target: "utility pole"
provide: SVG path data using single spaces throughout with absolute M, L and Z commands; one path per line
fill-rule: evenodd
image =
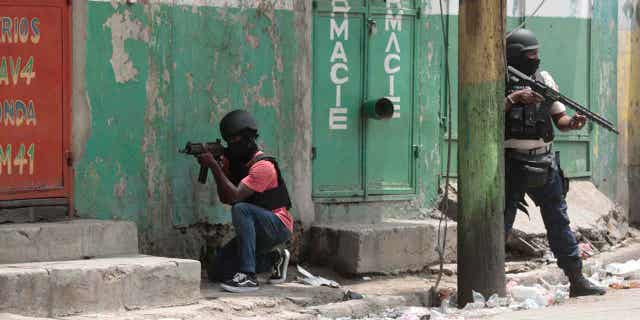
M 458 45 L 459 43 L 459 89 L 458 162 L 459 184 L 458 237 L 458 302 L 461 307 L 472 300 L 472 290 L 482 293 L 486 297 L 494 293 L 505 296 L 504 249 L 504 151 L 503 147 L 504 131 L 504 111 L 505 63 L 504 59 L 505 19 L 506 1 L 460 0 Z

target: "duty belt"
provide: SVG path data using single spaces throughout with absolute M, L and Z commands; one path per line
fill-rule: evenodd
M 522 149 L 508 148 L 505 150 L 509 151 L 523 154 L 532 155 L 542 155 L 547 154 L 551 152 L 552 146 L 551 144 L 545 146 L 537 148 L 531 149 Z

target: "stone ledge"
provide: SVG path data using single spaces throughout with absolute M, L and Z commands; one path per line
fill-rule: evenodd
M 138 254 L 138 246 L 137 227 L 133 222 L 121 221 L 86 220 L 72 220 L 63 222 L 19 224 L 10 224 L 0 225 L 0 264 L 84 259 L 88 258 L 135 254 Z
M 438 220 L 387 220 L 378 224 L 317 225 L 311 228 L 310 241 L 311 259 L 312 263 L 331 266 L 340 272 L 348 274 L 379 273 L 390 273 L 421 270 L 427 266 L 438 262 L 438 255 L 436 251 Z M 449 221 L 445 261 L 454 261 L 456 256 L 457 225 Z
M 307 308 L 306 312 L 334 319 L 334 318 L 347 317 L 364 317 L 372 313 L 379 312 L 386 309 L 406 305 L 406 299 L 401 296 L 372 296 L 364 299 L 356 300 L 351 300 L 343 302 L 332 303 L 324 305 Z
M 0 313 L 4 312 L 32 316 L 61 316 L 81 313 L 129 310 L 150 307 L 182 305 L 197 302 L 200 296 L 200 262 L 193 260 L 186 260 L 139 255 L 99 259 L 0 265 Z

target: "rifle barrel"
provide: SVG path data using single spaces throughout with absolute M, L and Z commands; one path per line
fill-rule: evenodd
M 572 100 L 560 95 L 559 101 L 561 102 L 570 108 L 583 115 L 589 119 L 597 123 L 606 129 L 615 133 L 619 135 L 619 131 L 616 129 L 614 124 L 605 118 L 601 116 L 596 113 L 594 113 Z
M 508 66 L 508 73 L 516 77 L 518 80 L 523 81 L 531 85 L 532 89 L 540 88 L 542 92 L 537 92 L 548 98 L 549 98 L 545 93 L 547 90 L 552 92 L 558 98 L 557 100 L 575 111 L 608 130 L 617 134 L 620 134 L 612 122 L 601 116 L 596 113 L 592 112 L 575 101 L 558 92 L 552 88 L 550 88 L 545 84 L 529 77 L 511 66 Z

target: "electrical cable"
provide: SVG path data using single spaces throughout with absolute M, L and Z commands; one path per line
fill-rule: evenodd
M 519 29 L 523 27 L 531 17 L 535 16 L 542 6 L 546 1 L 547 0 L 542 0 L 540 4 L 538 6 L 532 13 L 532 14 L 525 18 L 523 22 L 512 30 L 512 31 L 507 34 L 505 38 L 508 37 L 514 32 Z
M 448 225 L 448 218 L 445 214 L 448 210 L 449 199 L 448 198 L 451 163 L 452 133 L 451 87 L 450 82 L 449 57 L 449 16 L 448 14 L 445 22 L 442 0 L 439 0 L 440 10 L 440 17 L 444 47 L 445 83 L 447 88 L 446 93 L 447 104 L 445 112 L 447 115 L 447 158 L 445 176 L 445 182 L 443 200 L 444 201 L 442 206 L 438 225 L 436 251 L 439 257 L 439 270 L 436 282 L 432 289 L 432 293 L 435 294 L 442 278 Z M 441 228 L 444 222 L 444 229 Z

